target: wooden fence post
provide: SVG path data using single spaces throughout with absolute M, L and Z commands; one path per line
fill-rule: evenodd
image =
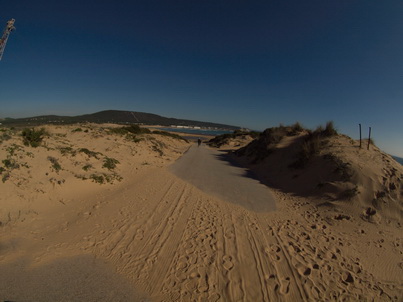
M 369 127 L 369 132 L 368 145 L 367 150 L 369 150 L 370 143 L 371 139 L 371 127 Z
M 362 148 L 362 141 L 361 128 L 361 124 L 359 124 L 359 128 L 360 142 L 360 148 Z

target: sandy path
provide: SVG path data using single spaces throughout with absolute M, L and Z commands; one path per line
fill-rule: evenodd
M 225 152 L 208 148 L 203 145 L 198 147 L 194 145 L 176 162 L 170 166 L 170 171 L 184 180 L 192 184 L 206 193 L 216 196 L 221 199 L 244 207 L 249 210 L 257 212 L 263 212 L 275 210 L 275 198 L 268 188 L 257 180 L 252 178 L 253 177 L 247 169 L 239 167 L 235 163 L 231 162 Z
M 237 197 L 237 203 L 224 201 L 228 196 L 218 197 L 220 193 L 207 194 L 192 184 L 176 176 L 165 167 L 150 167 L 135 175 L 127 182 L 111 187 L 103 187 L 97 194 L 70 201 L 49 213 L 43 213 L 39 219 L 23 223 L 19 226 L 1 229 L 0 266 L 5 272 L 0 279 L 0 294 L 0 300 L 29 301 L 66 301 L 82 297 L 87 301 L 99 301 L 102 294 L 105 301 L 334 301 L 398 300 L 403 286 L 395 281 L 381 281 L 364 269 L 360 254 L 347 247 L 356 241 L 371 244 L 372 249 L 382 251 L 382 247 L 375 247 L 374 242 L 362 239 L 357 225 L 351 221 L 345 222 L 351 231 L 337 231 L 338 220 L 326 220 L 318 210 L 310 205 L 277 192 L 279 199 L 278 211 L 258 212 L 262 205 L 252 203 L 250 198 Z M 220 179 L 222 170 L 236 168 L 219 161 L 214 164 L 208 159 L 215 156 L 206 148 L 193 147 L 182 160 L 191 162 L 171 168 L 188 167 L 188 181 L 195 180 L 203 165 L 216 176 L 203 176 L 202 180 Z M 237 172 L 235 179 L 248 180 Z M 227 176 L 218 186 L 227 186 Z M 226 166 L 215 171 L 215 164 Z M 242 186 L 236 181 L 231 187 Z M 65 278 L 54 278 L 61 273 Z M 63 280 L 76 280 L 73 284 Z M 34 292 L 39 287 L 43 292 Z M 101 286 L 102 291 L 93 290 Z M 401 269 L 395 268 L 398 275 Z M 400 250 L 395 251 L 398 258 Z M 23 287 L 17 280 L 24 282 Z

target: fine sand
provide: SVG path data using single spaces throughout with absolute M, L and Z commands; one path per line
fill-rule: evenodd
M 277 185 L 270 189 L 276 203 L 275 208 L 248 207 L 241 203 L 230 202 L 213 191 L 207 191 L 173 172 L 173 165 L 181 156 L 188 157 L 195 144 L 160 135 L 147 134 L 131 137 L 108 133 L 108 128 L 118 126 L 108 125 L 46 126 L 49 135 L 38 148 L 24 146 L 17 130 L 4 132 L 9 136 L 0 143 L 0 160 L 9 160 L 1 176 L 4 182 L 0 182 L 0 301 L 19 301 L 401 301 L 403 294 L 403 258 L 401 221 L 395 220 L 389 223 L 367 221 L 357 214 L 347 212 L 349 208 L 330 205 L 319 205 L 308 197 L 291 193 Z M 115 166 L 105 166 L 107 158 L 114 159 Z

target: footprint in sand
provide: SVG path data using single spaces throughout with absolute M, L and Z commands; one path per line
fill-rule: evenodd
M 283 295 L 288 294 L 289 290 L 290 283 L 290 279 L 291 278 L 287 277 L 284 279 L 280 280 L 280 286 L 279 293 Z
M 281 252 L 281 248 L 277 245 L 273 244 L 275 245 L 270 245 L 269 247 L 265 249 L 265 253 L 274 261 L 280 261 L 281 259 L 280 255 L 278 254 Z
M 225 270 L 230 271 L 233 267 L 234 265 L 232 261 L 232 257 L 228 255 L 224 255 L 223 258 L 223 265 L 224 269 L 227 269 Z

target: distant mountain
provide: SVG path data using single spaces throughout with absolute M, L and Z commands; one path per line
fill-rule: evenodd
M 227 129 L 232 130 L 240 129 L 240 127 L 215 123 L 190 120 L 171 118 L 160 116 L 155 114 L 139 112 L 112 110 L 108 110 L 95 113 L 76 116 L 64 116 L 50 115 L 13 119 L 9 119 L 2 120 L 2 125 L 29 125 L 54 124 L 70 124 L 87 122 L 94 123 L 134 124 L 159 125 L 165 126 L 169 126 L 173 125 L 178 126 L 187 126 L 207 128 Z

